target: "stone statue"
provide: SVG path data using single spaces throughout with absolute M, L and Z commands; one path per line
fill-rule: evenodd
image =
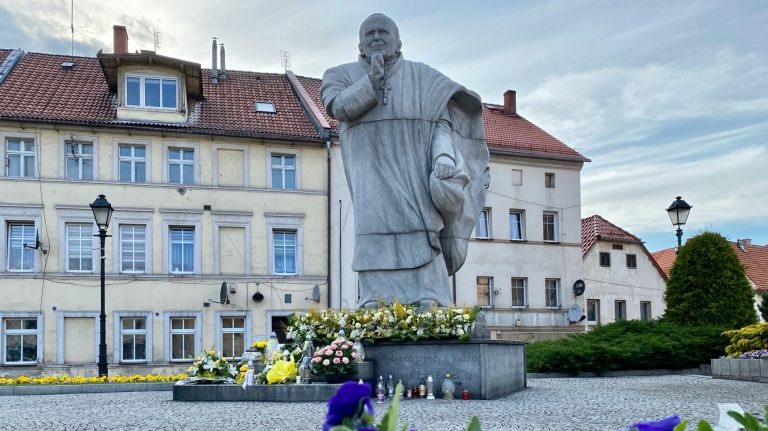
M 338 120 L 342 155 L 355 213 L 355 247 L 352 269 L 359 273 L 362 306 L 369 306 L 379 301 L 426 305 L 432 304 L 447 305 L 452 303 L 449 279 L 465 262 L 468 238 L 484 205 L 489 154 L 484 141 L 481 101 L 478 96 L 424 64 L 403 59 L 398 27 L 390 18 L 381 14 L 373 14 L 362 22 L 359 32 L 359 61 L 331 68 L 325 72 L 321 89 L 322 102 L 329 115 Z

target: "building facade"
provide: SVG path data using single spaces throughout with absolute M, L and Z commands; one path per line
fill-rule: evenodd
M 115 26 L 115 53 L 86 57 L 73 57 L 0 49 L 0 151 L 5 162 L 0 173 L 0 342 L 0 374 L 69 373 L 94 374 L 99 336 L 99 241 L 90 202 L 103 193 L 115 209 L 108 231 L 105 256 L 108 363 L 119 374 L 184 371 L 195 354 L 212 347 L 228 357 L 238 357 L 253 339 L 269 335 L 292 312 L 328 304 L 328 143 L 313 123 L 287 75 L 220 70 L 146 51 L 128 53 L 126 29 Z M 215 60 L 219 52 L 214 44 L 212 55 Z
M 619 320 L 649 320 L 662 316 L 665 310 L 664 295 L 667 277 L 658 265 L 639 238 L 598 215 L 594 215 L 581 220 L 582 231 L 583 279 L 585 283 L 585 292 L 582 299 L 586 317 L 584 324 L 590 326 L 609 323 Z

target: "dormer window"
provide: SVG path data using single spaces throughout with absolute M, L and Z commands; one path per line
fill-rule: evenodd
M 255 111 L 258 112 L 270 113 L 274 113 L 277 111 L 273 102 L 263 101 L 257 101 L 255 104 Z
M 126 106 L 131 107 L 168 109 L 177 109 L 178 105 L 178 82 L 176 78 L 155 76 L 133 75 L 126 75 Z

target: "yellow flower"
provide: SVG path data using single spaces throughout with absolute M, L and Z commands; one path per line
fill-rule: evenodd
M 215 355 L 215 351 L 214 350 L 210 350 L 209 352 L 209 356 L 210 354 L 211 356 Z
M 297 371 L 296 364 L 290 361 L 282 360 L 278 360 L 269 371 L 266 376 L 269 384 L 276 384 L 295 377 Z
M 267 346 L 267 342 L 265 341 L 258 341 L 254 343 L 253 342 L 253 347 L 260 349 L 262 349 L 266 347 Z

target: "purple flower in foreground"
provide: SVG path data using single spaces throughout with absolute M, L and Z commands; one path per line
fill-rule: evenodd
M 673 431 L 676 425 L 677 425 L 681 422 L 681 418 L 676 415 L 668 418 L 653 422 L 642 422 L 636 423 L 632 425 L 628 428 L 628 431 L 636 430 L 639 431 Z
M 355 422 L 362 417 L 364 412 L 373 417 L 374 413 L 370 398 L 371 388 L 368 384 L 349 381 L 341 386 L 334 396 L 329 400 L 326 421 L 323 426 L 323 431 L 328 431 L 334 426 L 342 424 L 345 418 L 350 418 Z M 364 430 L 369 428 L 358 429 Z M 369 429 L 374 431 L 376 429 Z

